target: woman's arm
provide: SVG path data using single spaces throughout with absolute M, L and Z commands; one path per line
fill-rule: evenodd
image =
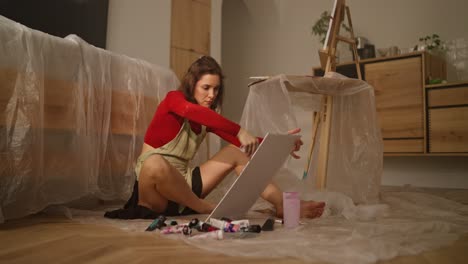
M 240 127 L 239 125 L 225 118 L 216 112 L 206 107 L 201 106 L 197 104 L 192 103 L 186 100 L 182 92 L 178 91 L 173 91 L 168 93 L 165 99 L 170 111 L 180 116 L 205 126 L 214 130 L 220 130 L 235 136 L 239 133 Z
M 168 93 L 165 100 L 170 112 L 172 112 L 180 116 L 205 126 L 213 130 L 218 130 L 236 137 L 239 141 L 238 145 L 242 146 L 246 154 L 250 156 L 254 153 L 258 146 L 259 142 L 257 138 L 253 136 L 247 131 L 243 129 L 237 124 L 225 118 L 211 109 L 187 101 L 181 91 L 173 91 Z
M 211 132 L 217 135 L 228 142 L 238 147 L 242 146 L 241 145 L 239 138 L 236 136 L 234 136 L 221 130 L 213 129 L 208 128 L 207 131 L 210 132 Z M 258 137 L 257 138 L 259 145 L 263 139 L 264 138 Z

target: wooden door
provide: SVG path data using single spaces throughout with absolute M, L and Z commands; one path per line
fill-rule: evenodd
M 171 29 L 171 49 L 170 64 L 172 69 L 181 80 L 187 69 L 195 59 L 201 56 L 210 54 L 210 35 L 211 13 L 211 0 L 172 0 Z

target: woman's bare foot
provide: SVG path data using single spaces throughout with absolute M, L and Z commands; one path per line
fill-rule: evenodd
M 300 217 L 303 218 L 315 218 L 320 217 L 323 213 L 325 205 L 325 202 L 305 201 L 301 200 L 300 203 Z M 276 207 L 276 216 L 279 218 L 283 218 L 283 209 L 282 207 L 278 207 L 277 209 Z
M 301 208 L 300 217 L 309 218 L 315 218 L 320 217 L 323 213 L 325 205 L 325 203 L 324 202 L 306 201 L 302 201 L 301 199 Z

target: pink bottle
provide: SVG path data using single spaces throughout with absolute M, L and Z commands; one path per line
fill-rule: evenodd
M 283 192 L 283 198 L 284 222 L 284 226 L 287 228 L 293 228 L 298 226 L 299 224 L 300 212 L 300 204 L 299 193 L 297 192 Z

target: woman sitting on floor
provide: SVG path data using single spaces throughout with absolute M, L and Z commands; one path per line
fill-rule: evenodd
M 213 58 L 204 55 L 192 64 L 185 75 L 178 91 L 171 91 L 159 105 L 145 135 L 142 151 L 137 161 L 135 171 L 137 177 L 131 197 L 123 209 L 106 213 L 105 217 L 118 218 L 154 218 L 160 214 L 169 216 L 199 213 L 208 214 L 214 209 L 215 205 L 203 199 L 234 169 L 238 176 L 249 159 L 255 151 L 261 139 L 253 136 L 237 124 L 225 118 L 216 112 L 222 103 L 224 90 L 222 69 Z M 214 133 L 232 144 L 225 147 L 210 159 L 198 167 L 192 168 L 188 166 L 208 131 Z M 270 183 L 263 192 L 261 196 L 275 207 L 277 217 L 283 217 L 283 203 L 282 192 L 275 184 Z M 323 213 L 324 202 L 301 201 L 301 217 L 313 218 L 318 217 Z M 290 154 L 295 158 L 299 158 L 294 152 L 299 150 L 302 144 L 302 140 L 296 140 L 295 148 Z M 299 128 L 288 132 L 292 134 L 300 132 Z

